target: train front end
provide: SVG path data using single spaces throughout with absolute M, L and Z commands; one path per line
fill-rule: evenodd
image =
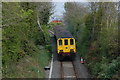
M 65 57 L 70 57 L 70 59 L 74 59 L 76 51 L 75 39 L 73 38 L 61 38 L 57 39 L 57 52 L 60 59 L 63 59 Z

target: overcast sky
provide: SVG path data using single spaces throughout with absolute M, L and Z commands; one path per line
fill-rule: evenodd
M 55 7 L 54 12 L 55 12 L 54 15 L 62 15 L 63 13 L 64 11 L 65 13 L 64 6 L 64 2 L 54 2 Z
M 65 12 L 64 5 L 65 2 L 53 2 L 53 5 L 56 7 L 54 8 L 54 14 L 51 16 L 52 17 L 52 19 L 61 18 L 63 16 L 63 14 Z M 51 18 L 50 18 L 51 21 Z M 65 1 L 65 0 L 64 0 Z M 67 1 L 67 0 L 66 1 Z
M 57 18 L 61 18 L 62 17 L 64 12 L 65 12 L 64 7 L 64 3 L 66 2 L 53 2 L 54 7 L 55 6 L 53 10 L 54 10 L 54 13 L 51 17 L 53 18 L 50 18 L 50 21 Z
M 54 8 L 55 14 L 53 15 L 62 15 L 63 13 L 64 11 L 65 13 L 64 7 L 64 3 L 69 1 L 69 2 L 73 1 L 78 2 L 87 2 L 87 0 L 58 0 L 56 1 L 58 2 L 54 2 L 55 1 L 57 0 L 54 0 L 53 1 L 53 3 L 55 6 L 55 10 Z

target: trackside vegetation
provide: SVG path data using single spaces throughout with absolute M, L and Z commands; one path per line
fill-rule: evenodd
M 51 54 L 49 47 L 50 49 L 50 40 L 49 36 L 48 31 L 49 28 L 47 23 L 48 23 L 50 15 L 51 15 L 52 5 L 51 3 L 43 2 L 42 3 L 38 2 L 37 3 L 33 2 L 3 2 L 2 5 L 2 46 L 2 77 L 5 78 L 43 78 L 45 77 L 44 72 L 44 66 L 46 66 L 50 60 L 50 52 Z
M 120 80 L 120 53 L 119 48 L 120 50 L 120 45 L 118 44 L 119 40 L 118 33 L 119 30 L 118 25 L 120 23 L 118 19 L 119 18 L 118 15 L 119 14 L 118 9 L 119 3 L 113 2 L 93 2 L 82 4 L 84 3 L 72 3 L 69 2 L 65 3 L 65 9 L 66 11 L 64 19 L 67 25 L 69 30 L 73 35 L 76 39 L 77 45 L 77 51 L 81 57 L 83 57 L 85 60 L 85 65 L 87 66 L 92 78 L 119 78 Z

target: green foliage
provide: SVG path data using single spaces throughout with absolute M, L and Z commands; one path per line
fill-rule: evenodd
M 39 28 L 38 26 L 37 19 L 37 14 L 38 8 L 37 10 L 38 4 L 36 3 L 31 3 L 27 2 L 27 3 L 22 2 L 22 3 L 15 2 L 13 3 L 6 2 L 2 3 L 2 15 L 3 33 L 3 37 L 2 41 L 3 41 L 2 45 L 3 49 L 2 59 L 3 71 L 3 77 L 11 77 L 15 75 L 8 75 L 11 73 L 16 71 L 12 70 L 14 71 L 10 70 L 11 66 L 16 64 L 18 62 L 24 57 L 27 55 L 32 56 L 36 54 L 36 52 L 40 52 L 41 51 L 37 49 L 39 48 L 35 46 L 39 45 L 43 45 L 44 48 L 46 44 L 49 44 L 50 38 L 49 40 L 48 28 L 49 30 L 48 26 L 44 26 L 46 25 L 50 15 L 48 15 L 50 12 L 51 11 L 49 7 L 46 12 L 46 10 L 41 11 L 44 13 L 39 15 L 40 16 L 45 16 L 42 14 L 46 14 L 46 18 L 47 18 L 45 23 L 40 25 L 43 28 Z M 48 60 L 48 54 L 44 55 L 41 52 L 39 56 L 43 56 Z M 41 23 L 43 21 L 44 23 L 44 20 L 40 19 Z M 42 67 L 46 65 L 46 63 L 42 66 Z M 44 63 L 44 62 L 41 62 L 41 64 Z M 47 4 L 49 4 L 48 2 Z M 41 6 L 40 4 L 39 6 Z M 44 4 L 43 6 L 45 6 Z M 41 61 L 43 61 L 42 59 Z M 46 7 L 47 9 L 47 6 Z
M 65 6 L 66 13 L 65 14 L 65 19 L 68 25 L 68 28 L 73 35 L 76 39 L 77 43 L 77 51 L 80 55 L 84 57 L 86 61 L 86 65 L 88 66 L 89 70 L 91 73 L 92 77 L 101 78 L 113 78 L 115 77 L 113 76 L 118 76 L 114 78 L 120 78 L 119 77 L 119 72 L 118 68 L 120 67 L 119 62 L 119 53 L 118 48 L 119 50 L 118 39 L 118 33 L 119 29 L 117 28 L 118 24 L 117 15 L 117 11 L 115 7 L 116 5 L 116 3 L 106 3 L 98 2 L 100 3 L 95 2 L 97 3 L 89 3 L 89 9 L 85 8 L 86 7 L 80 4 L 82 3 L 66 3 Z M 82 13 L 86 10 L 88 10 L 88 12 L 86 11 L 88 13 Z M 80 16 L 81 15 L 83 16 Z
M 49 18 L 53 13 L 52 12 L 52 5 L 51 7 L 52 3 L 51 2 L 47 3 L 49 2 L 46 2 L 42 3 L 37 3 L 37 7 L 38 11 L 37 10 L 40 21 L 40 25 L 44 25 L 48 24 Z M 43 8 L 43 6 L 44 6 L 44 7 Z
M 49 34 L 48 31 L 49 27 L 45 25 L 43 25 L 42 28 L 44 32 L 45 40 L 46 44 L 49 44 L 50 40 Z
M 5 70 L 4 68 L 5 71 L 3 71 L 3 77 L 10 78 L 43 78 L 45 77 L 44 68 L 49 62 L 50 58 L 49 54 L 50 56 L 50 54 L 48 50 L 43 47 L 45 46 L 37 46 L 33 44 L 33 45 L 36 49 L 31 56 L 27 55 L 21 59 L 19 61 L 17 64 L 13 63 L 11 63 L 11 65 L 8 69 L 7 66 Z
M 102 63 L 101 61 L 102 65 L 100 65 L 102 70 L 99 74 L 99 76 L 97 77 L 102 78 L 100 77 L 105 78 L 112 78 L 112 76 L 116 74 L 116 71 L 119 71 L 120 64 L 119 59 L 120 61 L 120 57 L 115 58 L 117 59 L 112 60 L 110 64 L 108 66 L 108 64 L 105 60 L 103 65 L 103 61 Z M 107 60 L 108 62 L 108 59 Z M 117 78 L 117 77 L 116 76 L 116 78 Z

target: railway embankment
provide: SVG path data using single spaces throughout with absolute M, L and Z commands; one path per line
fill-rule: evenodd
M 45 78 L 45 72 L 44 68 L 49 62 L 51 58 L 50 55 L 49 51 L 46 49 L 44 48 L 46 47 L 40 46 L 39 45 L 38 52 L 37 50 L 34 54 L 28 55 L 27 54 L 24 58 L 20 59 L 17 63 L 12 63 L 11 68 L 6 68 L 6 75 L 4 72 L 3 77 L 3 78 L 7 77 L 12 78 Z

